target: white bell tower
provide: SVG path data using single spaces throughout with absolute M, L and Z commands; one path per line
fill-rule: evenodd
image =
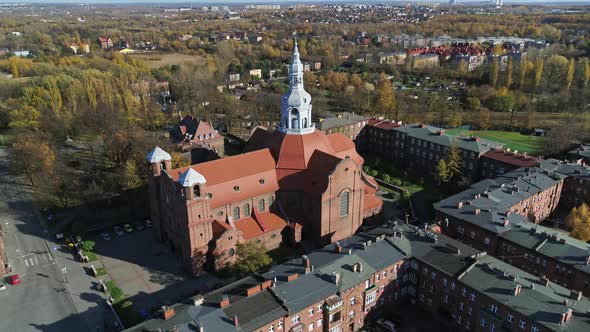
M 298 50 L 297 37 L 294 33 L 294 48 L 292 61 L 289 72 L 289 91 L 282 96 L 281 117 L 279 131 L 288 134 L 296 134 L 301 135 L 314 132 L 315 128 L 315 124 L 311 122 L 311 112 L 312 108 L 311 101 L 311 97 L 309 93 L 305 91 L 303 81 L 303 65 L 301 62 Z

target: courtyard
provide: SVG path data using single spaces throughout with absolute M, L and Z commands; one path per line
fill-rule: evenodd
M 155 239 L 152 228 L 141 231 L 135 231 L 118 236 L 112 233 L 110 241 L 96 237 L 96 251 L 110 279 L 123 291 L 124 295 L 134 303 L 134 309 L 145 318 L 150 315 L 153 310 L 165 304 L 171 304 L 200 292 L 205 292 L 211 289 L 219 281 L 215 277 L 207 274 L 196 279 L 190 276 L 182 267 L 179 258 L 172 253 L 169 248 L 160 243 Z

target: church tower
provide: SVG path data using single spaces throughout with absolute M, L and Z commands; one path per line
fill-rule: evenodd
M 281 132 L 287 134 L 301 135 L 313 133 L 315 129 L 315 124 L 311 122 L 312 115 L 311 112 L 312 108 L 311 101 L 311 97 L 309 93 L 305 91 L 303 81 L 303 65 L 301 62 L 298 50 L 297 39 L 295 36 L 294 44 L 294 48 L 292 60 L 289 71 L 289 91 L 283 95 L 282 99 L 280 127 L 277 129 Z

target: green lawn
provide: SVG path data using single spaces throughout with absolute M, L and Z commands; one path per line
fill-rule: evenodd
M 539 154 L 543 146 L 544 137 L 533 136 L 527 135 L 523 135 L 517 132 L 510 132 L 490 130 L 480 131 L 475 130 L 471 131 L 463 129 L 452 129 L 446 131 L 447 134 L 454 135 L 472 135 L 486 139 L 499 142 L 505 144 L 505 148 L 509 148 L 513 150 L 517 150 L 520 152 L 526 152 L 535 155 Z

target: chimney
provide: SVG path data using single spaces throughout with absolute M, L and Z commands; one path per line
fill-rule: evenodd
M 463 206 L 463 202 L 458 202 L 457 207 L 459 209 L 461 209 Z
M 261 283 L 261 289 L 263 290 L 268 288 L 272 286 L 272 280 L 265 280 L 265 281 Z
M 563 314 L 562 312 L 560 324 L 564 324 L 565 323 L 570 319 L 571 319 L 573 314 L 573 310 L 570 308 L 568 308 Z
M 565 244 L 566 243 L 566 239 L 565 238 L 561 238 L 560 240 L 559 238 L 559 242 L 562 244 Z
M 307 255 L 303 255 L 302 258 L 303 264 L 305 268 L 309 268 L 311 264 L 310 265 L 310 260 Z
M 575 301 L 580 301 L 582 298 L 582 292 L 580 291 L 571 290 L 570 297 L 571 298 Z
M 341 276 L 339 272 L 332 272 L 331 277 L 332 275 L 332 280 L 337 286 L 340 282 L 340 280 Z
M 549 285 L 549 280 L 546 276 L 542 276 L 539 280 L 540 284 L 546 287 Z
M 287 277 L 287 281 L 290 282 L 297 279 L 299 276 L 299 274 L 295 273 L 292 274 Z
M 239 325 L 239 323 L 237 315 L 234 315 L 233 319 L 233 323 L 235 327 L 238 327 Z
M 223 294 L 220 302 L 219 303 L 219 307 L 222 308 L 223 308 L 229 305 L 230 304 L 229 297 L 225 294 Z
M 360 263 L 355 263 L 353 266 L 353 272 L 359 273 L 362 272 L 363 268 L 362 269 L 362 264 Z
M 249 297 L 255 294 L 256 294 L 261 291 L 261 285 L 258 285 L 251 287 L 246 290 L 246 294 L 248 298 Z
M 200 294 L 193 298 L 193 300 L 194 306 L 198 306 L 202 304 L 203 304 L 204 300 L 204 297 Z
M 479 215 L 481 211 L 479 208 L 477 208 L 474 210 L 474 214 L 476 215 Z
M 516 296 L 520 294 L 521 290 L 521 286 L 520 284 L 516 284 L 516 285 L 513 289 L 513 296 Z
M 341 242 L 336 242 L 335 245 L 335 252 L 337 253 L 341 253 L 342 251 L 342 247 L 340 243 Z
M 163 316 L 164 320 L 169 320 L 170 318 L 174 317 L 175 313 L 175 312 L 174 308 L 167 306 L 162 306 Z
M 348 251 L 348 255 L 352 255 L 352 249 L 349 248 Z

